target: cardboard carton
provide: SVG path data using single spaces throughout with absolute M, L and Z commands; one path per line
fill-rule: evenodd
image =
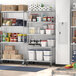
M 5 46 L 5 50 L 15 50 L 15 46 L 7 45 Z
M 76 26 L 76 17 L 72 17 L 72 26 Z
M 3 59 L 10 59 L 11 57 L 11 55 L 9 54 L 3 54 Z
M 14 55 L 19 53 L 18 52 L 17 50 L 4 50 L 4 54 L 9 54 L 13 55 L 14 53 Z
M 11 55 L 15 55 L 19 53 L 18 52 L 17 50 L 11 50 L 10 53 Z
M 10 50 L 4 50 L 4 54 L 10 54 Z
M 18 11 L 27 11 L 28 9 L 28 5 L 18 5 Z
M 6 5 L 2 5 L 1 8 L 2 6 L 1 11 L 6 11 Z
M 17 11 L 18 10 L 18 6 L 16 5 L 2 5 L 2 11 Z
M 23 59 L 23 56 L 19 54 L 17 55 L 11 55 L 11 59 Z

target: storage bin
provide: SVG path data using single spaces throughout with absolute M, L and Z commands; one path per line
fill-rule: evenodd
M 41 50 L 37 50 L 36 53 L 36 60 L 39 61 L 43 61 L 43 57 L 42 59 L 43 55 L 43 51 Z
M 42 40 L 41 43 L 41 47 L 46 47 L 47 45 L 47 40 Z
M 44 61 L 52 61 L 52 57 L 47 55 L 48 56 L 44 56 Z
M 44 52 L 44 56 L 47 55 L 52 55 L 52 51 L 51 50 L 47 50 L 47 48 Z
M 29 50 L 28 52 L 28 56 L 29 60 L 35 60 L 35 50 Z

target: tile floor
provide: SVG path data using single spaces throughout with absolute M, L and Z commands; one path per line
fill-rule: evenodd
M 38 65 L 28 65 L 29 68 L 30 66 L 37 67 L 43 67 L 48 69 L 46 69 L 41 71 L 35 72 L 26 72 L 16 71 L 12 71 L 0 70 L 0 76 L 51 76 L 52 69 L 56 69 L 57 67 L 44 66 Z M 15 65 L 11 64 L 5 64 L 7 65 L 11 66 L 9 65 L 14 66 L 27 66 L 25 65 L 17 65 L 13 64 Z M 1 65 L 6 65 L 4 64 L 0 64 Z

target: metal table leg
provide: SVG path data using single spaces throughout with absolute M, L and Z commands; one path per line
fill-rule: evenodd
M 53 76 L 54 72 L 52 69 L 52 74 L 51 75 Z
M 76 74 L 73 75 L 76 76 Z

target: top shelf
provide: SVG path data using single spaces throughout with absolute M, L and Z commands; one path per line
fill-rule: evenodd
M 54 11 L 27 11 L 28 13 L 31 12 L 41 12 L 39 13 L 44 12 L 56 12 Z
M 26 11 L 0 11 L 3 13 L 24 13 Z M 44 12 L 56 12 L 54 11 L 27 11 L 27 13 L 34 12 L 41 12 L 39 13 Z

